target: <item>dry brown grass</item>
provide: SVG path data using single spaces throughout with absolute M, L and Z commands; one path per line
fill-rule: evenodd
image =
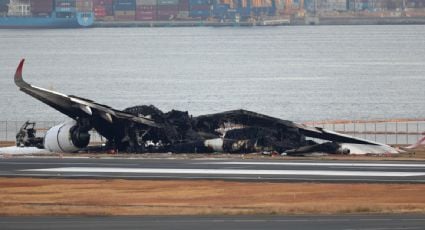
M 15 142 L 13 141 L 14 142 L 10 141 L 0 141 L 0 147 L 4 147 L 15 146 Z
M 247 214 L 315 214 L 368 213 L 425 213 L 425 185 L 399 184 L 327 184 L 305 183 L 281 183 L 206 181 L 161 181 L 139 180 L 91 180 L 8 178 L 0 178 L 0 215 L 192 215 Z
M 407 151 L 403 156 L 407 156 L 413 158 L 424 159 L 425 157 L 425 146 L 421 146 L 417 148 L 416 149 L 408 150 Z

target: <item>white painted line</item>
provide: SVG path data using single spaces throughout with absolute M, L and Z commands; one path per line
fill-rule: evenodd
M 276 165 L 299 166 L 346 166 L 350 167 L 354 166 L 359 167 L 416 167 L 424 167 L 425 169 L 425 164 L 400 164 L 396 163 L 392 164 L 386 163 L 324 163 L 302 162 L 235 162 L 230 161 L 226 162 L 205 162 L 193 163 L 196 164 L 219 165 Z
M 425 176 L 425 172 L 421 173 L 415 172 L 388 172 L 366 171 L 335 171 L 313 170 L 248 170 L 226 169 L 171 169 L 167 168 L 163 169 L 157 168 L 121 168 L 99 167 L 61 167 L 59 168 L 31 169 L 23 170 L 20 171 L 50 172 L 70 172 L 93 173 L 130 173 L 153 174 L 201 174 L 218 175 L 216 174 L 225 175 L 303 175 L 326 176 L 353 176 L 376 177 L 396 177 L 419 176 Z
M 298 178 L 296 177 L 271 177 L 263 176 L 259 177 L 239 176 L 225 176 L 225 177 L 218 175 L 219 176 L 197 175 L 187 175 L 183 176 L 163 175 L 137 174 L 129 175 L 131 174 L 121 175 L 93 174 L 63 174 L 65 175 L 57 174 L 58 175 L 47 173 L 36 173 L 38 174 L 30 173 L 22 174 L 0 174 L 0 175 L 5 176 L 14 176 L 39 177 L 46 177 L 85 178 L 110 178 L 127 179 L 131 178 L 144 179 L 164 179 L 168 178 L 191 179 L 215 179 L 236 180 L 240 180 L 251 181 L 260 180 L 277 181 L 281 180 L 294 181 L 300 181 L 311 182 L 315 181 L 322 182 L 338 182 L 342 181 L 347 182 L 367 182 L 365 183 L 374 182 L 396 183 L 400 182 L 407 183 L 425 183 L 425 180 L 411 179 L 400 178 L 395 178 L 382 177 L 382 179 L 374 178 L 350 178 L 346 177 L 332 178 L 325 178 L 303 177 Z
M 65 163 L 61 162 L 0 162 L 0 165 L 68 165 L 66 166 L 75 165 L 89 165 L 108 166 L 120 166 L 118 165 L 127 166 L 136 166 L 139 164 L 117 163 L 87 163 L 69 162 Z

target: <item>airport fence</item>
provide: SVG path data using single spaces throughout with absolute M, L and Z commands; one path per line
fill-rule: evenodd
M 333 121 L 305 122 L 306 125 L 318 127 L 334 131 L 340 133 L 365 139 L 372 141 L 393 145 L 408 145 L 416 143 L 421 137 L 425 135 L 425 119 L 394 119 L 392 120 L 362 120 L 350 121 L 352 120 L 344 121 Z
M 421 120 L 404 120 L 401 119 L 397 120 L 352 121 L 327 121 L 305 122 L 306 125 L 324 128 L 330 130 L 349 135 L 391 145 L 406 145 L 416 143 L 421 137 L 425 135 L 425 119 Z M 25 122 L 26 121 L 0 121 L 0 142 L 14 142 L 18 131 Z M 62 121 L 36 121 L 36 136 L 43 136 L 49 128 L 64 122 Z M 94 143 L 105 142 L 105 139 L 95 131 L 91 131 L 91 142 Z

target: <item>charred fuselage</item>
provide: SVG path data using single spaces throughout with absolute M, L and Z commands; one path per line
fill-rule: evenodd
M 254 152 L 261 151 L 275 151 L 282 152 L 291 149 L 297 148 L 307 143 L 304 136 L 300 132 L 299 128 L 292 122 L 270 117 L 260 114 L 244 110 L 237 110 L 214 114 L 195 117 L 190 116 L 188 112 L 173 110 L 169 112 L 165 113 L 152 105 L 149 106 L 137 106 L 125 109 L 124 111 L 133 115 L 150 119 L 156 123 L 159 127 L 152 127 L 140 124 L 129 123 L 125 128 L 125 136 L 112 139 L 108 145 L 117 147 L 119 151 L 140 152 L 205 152 L 222 151 L 232 153 Z M 111 136 L 111 134 L 103 134 L 106 136 Z

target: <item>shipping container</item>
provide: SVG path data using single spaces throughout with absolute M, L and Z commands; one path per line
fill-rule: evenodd
M 191 6 L 196 5 L 211 5 L 211 1 L 209 0 L 190 0 L 189 3 Z
M 158 5 L 157 8 L 159 10 L 169 10 L 178 11 L 178 6 L 176 5 Z
M 425 0 L 407 0 L 406 3 L 407 7 L 412 8 L 424 8 L 425 6 Z
M 30 12 L 31 6 L 30 1 L 28 0 L 12 0 L 9 2 L 7 15 L 10 16 L 31 16 L 31 10 Z
M 178 12 L 177 10 L 159 10 L 158 8 L 157 15 L 157 20 L 165 21 L 170 20 L 175 20 L 177 18 Z
M 114 14 L 116 16 L 128 16 L 126 15 L 130 16 L 134 16 L 135 15 L 135 11 L 115 11 Z
M 140 10 L 144 11 L 145 10 L 150 10 L 148 11 L 152 10 L 156 10 L 157 8 L 157 6 L 155 5 L 139 5 L 138 7 L 137 5 L 136 11 Z
M 94 13 L 96 18 L 99 18 L 107 16 L 105 7 L 103 6 L 98 6 L 94 7 Z
M 157 9 L 156 5 L 138 5 L 136 11 L 135 19 L 139 21 L 152 21 L 156 20 L 157 13 Z
M 120 21 L 134 21 L 135 19 L 135 11 L 131 10 L 132 11 L 114 11 L 114 16 L 115 20 Z
M 189 11 L 183 11 L 179 10 L 177 17 L 177 18 L 181 19 L 185 19 L 189 18 Z
M 8 6 L 8 2 L 7 2 L 4 0 L 2 0 L 4 1 L 0 3 L 0 15 L 5 15 L 8 11 L 9 7 Z
M 251 6 L 256 7 L 261 7 L 259 8 L 267 7 L 271 7 L 272 5 L 272 1 L 270 0 L 252 0 Z M 248 5 L 251 3 L 247 2 L 247 6 Z
M 376 5 L 381 5 L 378 0 L 375 2 L 369 2 L 369 0 L 347 0 L 346 6 L 348 10 L 357 11 L 368 10 L 368 9 L 372 10 L 373 7 L 371 6 Z M 394 2 L 392 1 L 385 0 L 383 5 L 386 5 L 386 3 L 390 2 Z M 402 5 L 401 3 L 400 7 Z M 395 0 L 394 3 L 396 2 Z M 400 2 L 402 2 L 401 0 Z M 398 5 L 397 3 L 396 5 Z M 385 6 L 384 7 L 385 9 Z
M 210 5 L 192 5 L 190 8 L 190 10 L 193 10 L 198 11 L 196 10 L 203 11 L 207 11 L 211 10 L 212 6 Z
M 75 13 L 76 9 L 75 7 L 56 7 L 55 10 L 56 12 L 69 13 Z
M 211 16 L 211 11 L 213 7 L 212 2 L 209 0 L 189 0 L 189 16 L 195 18 L 203 18 L 203 19 L 207 18 Z
M 225 4 L 229 5 L 229 8 L 235 8 L 236 4 L 237 6 L 237 1 L 231 0 L 216 0 L 215 4 Z
M 92 0 L 93 4 L 93 6 L 103 6 L 108 5 L 112 6 L 113 4 L 112 0 Z
M 136 0 L 136 6 L 149 5 L 157 5 L 157 0 Z
M 136 0 L 115 0 L 114 3 L 114 11 L 131 11 L 136 9 Z
M 50 15 L 53 10 L 54 3 L 53 0 L 31 0 L 31 11 L 33 15 Z
M 93 0 L 93 4 L 94 6 L 107 5 L 111 5 L 113 4 L 113 0 Z
M 252 16 L 251 15 L 251 8 L 239 8 L 238 7 L 237 12 L 239 15 L 239 16 L 244 18 Z
M 226 18 L 227 16 L 227 11 L 229 10 L 230 6 L 229 4 L 217 4 L 213 6 L 213 16 L 217 18 Z
M 135 6 L 136 1 L 134 0 L 113 0 L 115 6 Z
M 178 10 L 178 5 L 158 5 L 157 8 L 157 19 L 160 20 L 172 20 L 177 18 Z
M 157 20 L 156 11 L 156 10 L 154 11 L 141 11 L 136 14 L 136 20 L 139 21 L 153 21 Z
M 95 6 L 93 10 L 95 14 L 95 16 L 99 17 L 112 16 L 113 16 L 113 12 L 112 7 L 100 6 Z
M 188 15 L 189 7 L 189 0 L 179 0 L 179 11 L 185 11 Z M 181 16 L 184 17 L 184 15 Z
M 97 20 L 102 20 L 106 17 L 113 16 L 113 1 L 111 0 L 93 0 L 93 9 L 95 16 Z
M 318 1 L 317 4 L 317 9 L 319 9 L 321 11 L 346 11 L 347 9 L 347 4 L 348 4 L 347 0 L 327 0 L 325 1 Z M 356 4 L 363 4 L 361 0 L 357 0 L 358 3 Z M 313 6 L 314 8 L 314 5 Z
M 77 11 L 82 12 L 92 12 L 93 10 L 93 1 L 91 0 L 76 0 L 76 7 Z
M 254 16 L 258 17 L 258 16 L 275 15 L 276 11 L 276 9 L 272 7 L 255 7 L 251 8 L 251 15 Z
M 157 2 L 158 6 L 163 5 L 177 5 L 179 4 L 179 0 L 157 0 Z
M 76 6 L 76 0 L 56 0 L 55 2 L 55 6 L 57 7 L 68 8 L 75 8 Z
M 10 0 L 0 0 L 0 6 L 8 5 L 10 2 Z
M 189 12 L 189 16 L 195 18 L 203 18 L 203 19 L 207 18 L 211 16 L 211 11 L 209 10 L 190 10 Z
M 75 13 L 76 9 L 76 0 L 56 0 L 55 3 L 55 10 L 58 14 L 59 12 L 59 17 L 63 17 L 64 18 L 69 17 L 73 17 L 73 15 L 71 14 Z
M 235 4 L 239 7 L 237 8 L 246 8 L 251 6 L 252 4 L 251 5 L 252 0 L 239 0 L 238 3 L 239 4 Z M 264 0 L 258 0 L 261 2 Z

